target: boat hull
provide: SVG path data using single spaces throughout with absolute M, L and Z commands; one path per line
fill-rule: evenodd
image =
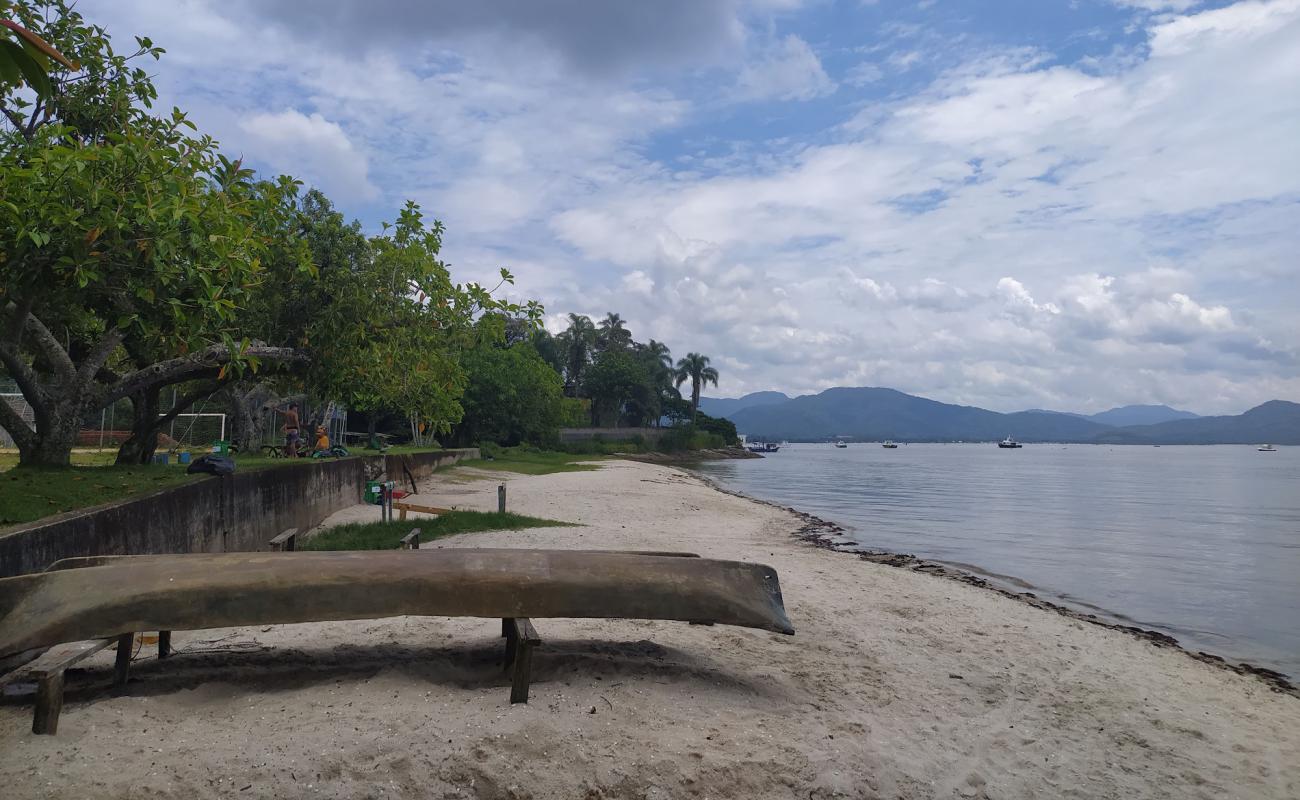
M 591 551 L 448 548 L 429 550 L 202 554 L 68 559 L 45 572 L 0 579 L 0 655 L 66 642 L 147 630 L 182 630 L 413 615 L 499 618 L 536 617 L 663 619 L 735 625 L 792 634 L 775 570 L 765 565 L 670 555 Z

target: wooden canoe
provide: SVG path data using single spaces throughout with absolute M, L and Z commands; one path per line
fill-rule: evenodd
M 0 655 L 67 642 L 149 630 L 182 630 L 413 615 L 500 618 L 616 618 L 674 620 L 735 625 L 791 634 L 775 569 L 759 564 L 655 554 L 589 551 L 448 548 L 407 551 L 368 551 L 206 554 L 100 557 L 62 561 L 45 572 L 0 579 Z

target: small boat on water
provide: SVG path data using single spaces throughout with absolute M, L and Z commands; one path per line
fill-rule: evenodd
M 898 445 L 891 440 L 886 440 L 882 445 L 883 448 L 888 449 L 897 449 Z
M 1265 444 L 1258 447 L 1257 450 L 1260 452 L 1276 452 L 1277 448 L 1270 444 Z
M 753 442 L 746 445 L 746 449 L 755 453 L 773 453 L 779 451 L 780 445 L 772 443 Z
M 1004 449 L 1017 449 L 1023 446 L 1009 435 L 1006 438 L 998 443 L 998 447 Z
M 842 448 L 847 448 L 848 445 L 842 440 L 838 440 L 834 442 L 834 447 L 844 449 Z

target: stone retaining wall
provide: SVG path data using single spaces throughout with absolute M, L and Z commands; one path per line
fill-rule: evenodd
M 361 501 L 366 481 L 386 476 L 408 491 L 411 476 L 418 482 L 430 476 L 437 467 L 480 455 L 477 448 L 398 455 L 363 457 L 280 466 L 201 479 L 145 495 L 53 517 L 0 533 L 0 578 L 40 570 L 62 558 L 96 555 L 156 554 L 263 550 L 268 540 L 286 528 L 311 528 L 333 513 Z

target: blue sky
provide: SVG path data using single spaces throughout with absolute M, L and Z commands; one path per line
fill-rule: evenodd
M 1161 402 L 1203 413 L 1234 413 L 1273 397 L 1300 400 L 1300 0 L 1197 2 L 1193 0 L 942 0 L 914 3 L 850 0 L 555 0 L 314 2 L 83 0 L 79 9 L 120 38 L 145 33 L 170 51 L 155 69 L 164 104 L 178 104 L 229 150 L 266 172 L 289 172 L 326 191 L 344 211 L 374 228 L 410 197 L 447 224 L 446 257 L 458 278 L 487 280 L 499 265 L 516 272 L 515 295 L 543 300 L 554 328 L 566 313 L 621 312 L 637 337 L 711 355 L 721 371 L 723 395 L 773 388 L 799 394 L 838 385 L 877 385 L 1000 410 L 1040 407 L 1093 411 L 1128 402 Z

